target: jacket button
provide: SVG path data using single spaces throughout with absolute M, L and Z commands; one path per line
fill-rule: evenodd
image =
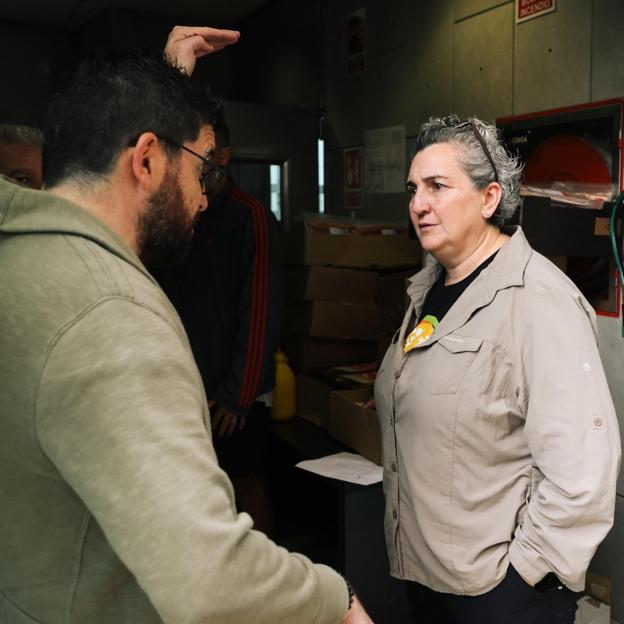
M 397 471 L 397 466 L 395 462 L 392 462 L 391 466 L 391 470 L 396 473 Z
M 393 514 L 392 514 L 394 519 L 396 520 L 398 517 L 398 512 L 395 510 L 393 510 Z
M 599 427 L 601 427 L 603 423 L 603 419 L 601 417 L 597 416 L 595 418 L 594 416 L 593 422 L 594 426 Z
M 395 378 L 399 378 L 401 374 L 401 371 L 399 370 L 395 370 L 394 372 L 394 376 Z

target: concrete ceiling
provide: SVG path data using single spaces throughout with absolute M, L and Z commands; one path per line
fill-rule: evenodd
M 233 25 L 252 14 L 263 5 L 267 4 L 269 0 L 176 0 L 172 2 L 168 0 L 1 0 L 0 5 L 0 20 L 59 28 L 74 28 L 109 8 L 116 8 L 167 16 L 174 18 L 179 17 L 196 20 L 200 24 L 215 26 L 224 26 Z

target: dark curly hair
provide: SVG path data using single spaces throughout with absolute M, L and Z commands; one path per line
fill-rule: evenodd
M 96 54 L 82 63 L 63 90 L 54 96 L 45 115 L 43 130 L 45 135 L 43 158 L 45 187 L 52 187 L 68 179 L 84 182 L 96 182 L 111 172 L 118 154 L 143 132 L 150 131 L 180 144 L 197 139 L 201 126 L 214 123 L 222 108 L 222 102 L 208 90 L 197 88 L 181 69 L 173 66 L 160 55 L 133 52 Z M 168 143 L 162 143 L 171 157 L 180 150 Z

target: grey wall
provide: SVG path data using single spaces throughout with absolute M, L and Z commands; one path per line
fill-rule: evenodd
M 0 97 L 0 122 L 17 123 L 38 125 L 50 95 L 74 60 L 74 48 L 65 31 L 33 27 L 0 21 L 0 76 L 2 76 L 2 97 Z
M 318 205 L 317 170 L 317 147 L 319 110 L 321 95 L 319 3 L 275 0 L 236 26 L 243 33 L 240 42 L 235 46 L 200 59 L 192 79 L 210 86 L 230 102 L 228 117 L 236 154 L 247 158 L 277 160 L 286 163 L 289 186 L 288 203 L 291 213 L 316 210 Z M 70 30 L 36 27 L 0 21 L 0 71 L 3 78 L 3 96 L 0 100 L 0 122 L 39 124 L 50 97 L 81 56 L 95 48 L 116 50 L 134 48 L 159 50 L 163 48 L 168 32 L 175 23 L 194 23 L 182 17 L 177 18 L 115 8 L 103 11 L 77 28 Z
M 178 19 L 119 9 L 109 9 L 95 16 L 76 29 L 68 30 L 31 26 L 19 23 L 0 21 L 0 74 L 2 78 L 2 96 L 0 100 L 0 122 L 39 124 L 49 99 L 80 58 L 90 50 L 97 48 L 114 50 L 135 48 L 161 50 L 164 46 L 168 32 Z M 193 79 L 203 83 L 209 83 L 220 93 L 228 98 L 233 96 L 233 53 L 230 48 L 217 54 L 206 57 L 197 66 Z M 184 18 L 180 18 L 180 23 L 189 23 Z
M 228 119 L 231 127 L 234 154 L 245 158 L 280 160 L 287 163 L 287 211 L 284 220 L 284 205 L 282 222 L 287 225 L 290 218 L 304 211 L 316 211 L 318 206 L 317 141 L 319 134 L 320 103 L 322 98 L 320 62 L 320 2 L 316 0 L 309 1 L 273 0 L 236 26 L 241 32 L 241 39 L 233 49 L 233 87 L 234 99 L 229 106 Z
M 318 120 L 316 115 L 302 108 L 286 107 L 278 107 L 272 105 L 233 101 L 228 104 L 227 116 L 231 131 L 231 145 L 235 157 L 262 161 L 279 161 L 285 163 L 288 186 L 285 199 L 286 205 L 282 205 L 282 222 L 286 227 L 292 217 L 304 211 L 316 211 L 318 204 L 318 190 L 316 173 L 317 153 Z
M 274 0 L 237 25 L 241 33 L 241 39 L 234 48 L 234 76 L 235 98 L 244 101 L 288 107 L 302 108 L 318 113 L 321 91 L 319 24 L 320 4 L 318 0 Z
M 624 622 L 624 473 L 621 469 L 618 482 L 614 527 L 598 550 L 591 566 L 593 572 L 612 578 L 612 616 L 616 618 L 618 622 Z M 599 337 L 599 347 L 609 385 L 620 423 L 620 432 L 624 434 L 624 339 L 621 332 L 622 319 L 616 319 L 604 317 L 598 317 Z
M 158 51 L 163 50 L 168 34 L 174 24 L 193 24 L 194 22 L 181 16 L 172 17 L 116 8 L 111 8 L 102 12 L 83 24 L 73 32 L 73 36 L 76 42 L 76 54 L 81 56 L 90 50 L 97 48 L 119 50 L 136 49 Z M 233 96 L 233 48 L 227 48 L 218 54 L 206 56 L 197 64 L 192 79 L 201 84 L 208 84 L 220 94 L 229 98 Z
M 514 25 L 514 3 L 510 0 L 345 0 L 341 2 L 327 2 L 324 33 L 325 115 L 327 119 L 326 204 L 328 210 L 338 212 L 343 209 L 342 149 L 363 144 L 365 130 L 405 123 L 407 137 L 413 136 L 421 123 L 430 116 L 455 112 L 491 120 L 501 116 L 530 112 L 624 95 L 624 38 L 620 33 L 624 18 L 624 4 L 619 0 L 560 0 L 555 13 Z M 360 7 L 366 7 L 366 71 L 352 76 L 346 76 L 346 16 Z M 363 216 L 398 219 L 405 218 L 405 200 L 402 194 L 378 195 L 365 195 Z

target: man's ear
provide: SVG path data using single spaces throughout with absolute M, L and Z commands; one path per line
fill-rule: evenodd
M 483 196 L 482 217 L 487 220 L 493 216 L 499 204 L 502 194 L 502 190 L 499 184 L 495 182 L 491 182 L 483 191 Z
M 154 133 L 150 132 L 145 132 L 139 136 L 133 151 L 131 159 L 131 166 L 133 177 L 143 191 L 150 192 L 159 187 L 165 170 L 167 157 L 163 147 Z

